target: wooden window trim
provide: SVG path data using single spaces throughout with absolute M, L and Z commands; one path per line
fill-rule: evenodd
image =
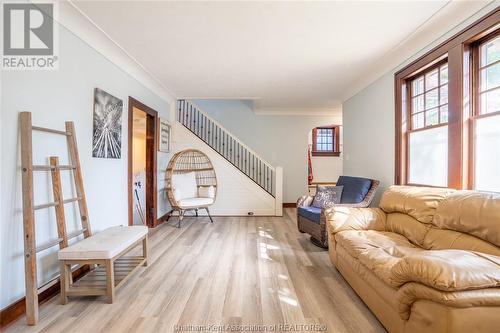
M 485 69 L 500 63 L 500 59 L 490 64 L 481 67 L 481 60 L 480 49 L 481 45 L 500 37 L 500 28 L 497 32 L 493 33 L 482 38 L 478 40 L 471 44 L 472 52 L 472 88 L 473 86 L 472 95 L 474 103 L 471 115 L 473 119 L 477 119 L 477 117 L 489 116 L 499 112 L 487 113 L 481 113 L 480 106 L 480 102 L 481 94 L 496 90 L 500 90 L 500 86 L 499 86 L 481 91 L 480 72 Z
M 483 44 L 500 36 L 500 29 L 495 33 L 489 34 L 471 44 L 471 99 L 473 103 L 471 103 L 470 121 L 468 130 L 470 138 L 474 138 L 475 134 L 476 121 L 479 119 L 483 119 L 500 115 L 500 111 L 488 113 L 481 113 L 480 108 L 480 97 L 481 93 L 485 93 L 487 91 L 481 92 L 480 87 L 480 69 L 489 67 L 491 65 L 480 67 L 480 46 Z M 475 149 L 474 140 L 470 139 L 468 146 L 468 189 L 475 189 Z M 486 90 L 489 91 L 496 89 L 500 89 L 500 87 Z
M 408 185 L 408 138 L 409 130 L 408 107 L 411 96 L 407 93 L 409 88 L 406 82 L 410 77 L 415 77 L 446 58 L 448 59 L 448 187 L 458 189 L 471 188 L 471 160 L 469 156 L 471 152 L 471 140 L 467 138 L 472 135 L 471 130 L 472 124 L 470 113 L 476 109 L 474 105 L 467 105 L 463 102 L 473 96 L 474 92 L 473 86 L 475 81 L 465 78 L 471 82 L 469 90 L 464 89 L 464 74 L 473 75 L 470 60 L 471 44 L 487 36 L 500 27 L 500 8 L 496 8 L 475 22 L 408 65 L 395 74 L 395 184 Z M 464 165 L 465 159 L 470 162 Z
M 448 106 L 448 103 L 440 105 L 440 89 L 445 85 L 449 85 L 449 80 L 446 84 L 441 84 L 440 79 L 441 81 L 440 75 L 441 73 L 439 69 L 444 65 L 449 63 L 448 62 L 447 56 L 428 67 L 423 70 L 417 72 L 407 78 L 404 79 L 406 84 L 407 91 L 406 96 L 408 96 L 407 111 L 406 109 L 407 115 L 406 116 L 409 122 L 407 131 L 409 133 L 439 127 L 443 125 L 448 125 L 448 122 L 444 123 L 441 123 L 441 107 Z M 425 75 L 438 68 L 438 85 L 434 88 L 426 91 Z M 429 92 L 437 89 L 438 93 L 438 105 L 433 108 L 426 109 L 425 102 L 425 95 Z M 430 125 L 426 125 L 426 112 L 437 108 L 439 120 L 438 124 Z M 416 79 L 421 76 L 423 76 L 424 82 L 423 92 L 420 94 L 413 95 L 412 81 Z M 417 97 L 422 95 L 424 99 L 424 110 L 416 113 L 412 113 L 413 102 L 413 98 Z M 413 116 L 420 113 L 424 113 L 424 127 L 416 129 L 414 129 L 413 122 Z
M 328 156 L 332 157 L 332 156 L 336 157 L 340 156 L 340 126 L 336 125 L 331 126 L 322 126 L 314 128 L 312 132 L 312 148 L 311 155 L 316 157 L 321 156 Z M 317 129 L 332 129 L 333 133 L 333 146 L 332 144 L 333 150 L 331 151 L 318 151 L 316 148 Z

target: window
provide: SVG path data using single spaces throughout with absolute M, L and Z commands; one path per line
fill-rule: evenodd
M 500 192 L 500 36 L 496 35 L 485 39 L 476 43 L 476 61 L 473 62 L 476 69 L 475 76 L 478 82 L 475 85 L 477 90 L 476 95 L 476 109 L 472 119 L 473 125 L 473 135 L 474 139 L 471 157 L 472 161 L 471 167 L 473 176 L 471 180 L 472 186 L 476 190 L 495 191 Z
M 447 123 L 448 119 L 448 65 L 445 63 L 426 72 L 411 80 L 411 123 L 411 129 L 419 129 L 440 124 Z
M 432 67 L 406 80 L 406 84 L 409 89 L 408 93 L 410 97 L 408 118 L 412 122 L 408 131 L 408 163 L 409 169 L 408 184 L 423 184 L 435 186 L 447 186 L 447 148 L 448 130 L 447 126 L 448 118 L 448 65 L 445 59 Z
M 318 127 L 312 130 L 312 136 L 312 156 L 340 156 L 339 142 L 339 138 L 340 126 L 327 126 L 325 127 Z
M 479 63 L 478 74 L 479 82 L 478 86 L 479 90 L 479 114 L 488 114 L 500 111 L 500 36 L 498 36 L 492 40 L 479 44 L 478 48 L 479 56 Z
M 447 187 L 459 189 L 473 189 L 500 192 L 500 9 L 497 8 L 471 25 L 410 64 L 395 74 L 396 122 L 395 163 L 395 184 L 403 184 Z

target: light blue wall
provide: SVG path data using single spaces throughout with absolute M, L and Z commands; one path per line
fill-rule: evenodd
M 272 165 L 284 167 L 284 193 L 283 202 L 296 202 L 298 197 L 307 193 L 307 160 L 308 134 L 314 127 L 331 124 L 341 124 L 342 121 L 340 115 L 325 116 L 271 115 L 256 115 L 253 111 L 251 102 L 236 100 L 195 100 L 194 103 L 218 122 Z M 336 179 L 337 175 L 331 175 Z
M 127 131 L 128 97 L 132 96 L 160 112 L 161 117 L 169 118 L 170 107 L 168 103 L 153 93 L 64 28 L 60 26 L 60 68 L 55 71 L 5 71 L 1 73 L 1 209 L 1 309 L 24 295 L 24 275 L 20 157 L 18 126 L 18 113 L 23 110 L 32 112 L 33 123 L 40 126 L 63 129 L 65 121 L 72 120 L 75 124 L 91 225 L 94 230 L 98 231 L 110 226 L 128 223 L 127 196 Z M 122 159 L 99 159 L 91 157 L 93 98 L 93 91 L 96 86 L 123 100 L 122 137 Z M 59 155 L 67 160 L 64 140 L 38 134 L 33 141 L 36 161 L 46 164 L 49 154 Z M 52 211 L 36 213 L 37 222 L 37 241 L 39 245 L 57 237 L 55 219 Z M 58 273 L 56 248 L 40 253 L 38 264 L 40 285 Z M 49 175 L 35 174 L 35 203 L 51 202 Z M 159 216 L 167 210 L 166 201 L 162 194 L 164 171 L 169 158 L 168 154 L 158 153 L 159 188 Z M 69 203 L 66 207 L 69 228 L 76 228 L 73 213 Z M 67 199 L 71 194 L 71 187 L 67 186 L 64 193 Z
M 362 175 L 381 180 L 381 188 L 378 192 L 375 203 L 377 203 L 384 189 L 394 183 L 395 151 L 395 122 L 394 75 L 397 71 L 475 21 L 498 6 L 498 1 L 484 8 L 429 45 L 400 65 L 384 75 L 357 94 L 343 103 L 344 141 L 344 153 L 343 170 L 346 175 Z

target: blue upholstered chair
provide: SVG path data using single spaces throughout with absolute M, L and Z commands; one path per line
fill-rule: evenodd
M 306 195 L 299 198 L 297 202 L 297 224 L 300 232 L 310 234 L 312 242 L 316 245 L 324 248 L 328 248 L 328 242 L 326 220 L 326 216 L 325 211 L 334 207 L 345 207 L 362 208 L 369 207 L 372 201 L 380 182 L 376 180 L 358 177 L 340 176 L 336 184 L 338 186 L 343 186 L 342 196 L 339 204 L 332 205 L 332 204 L 320 208 L 311 206 L 314 197 Z

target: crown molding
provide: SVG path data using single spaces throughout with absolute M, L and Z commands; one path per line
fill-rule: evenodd
M 271 116 L 331 116 L 342 117 L 342 108 L 254 108 L 254 114 L 258 115 Z
M 58 2 L 59 8 L 59 16 L 57 19 L 58 23 L 67 29 L 107 59 L 167 102 L 171 103 L 176 101 L 176 95 L 167 88 L 163 84 L 154 74 L 150 72 L 138 61 L 126 51 L 85 14 L 78 7 L 75 3 L 70 0 L 68 1 L 62 1 Z

